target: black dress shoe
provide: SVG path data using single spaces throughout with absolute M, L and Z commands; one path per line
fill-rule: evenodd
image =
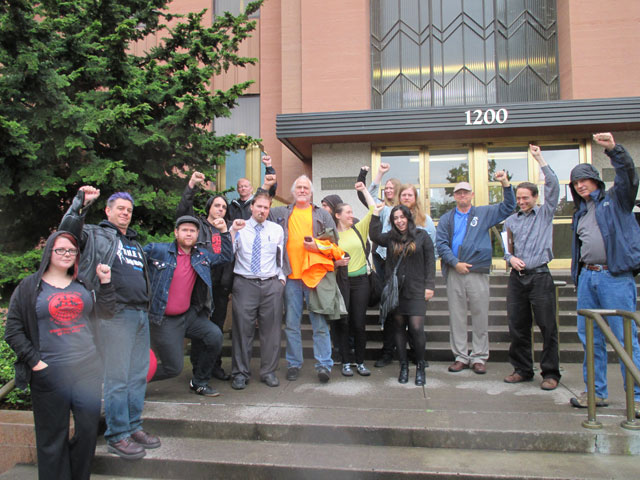
M 300 369 L 296 367 L 289 367 L 287 371 L 286 378 L 289 381 L 296 381 L 298 378 Z
M 246 378 L 242 375 L 238 375 L 234 377 L 231 385 L 232 389 L 237 390 L 241 390 L 246 388 L 247 383 L 248 383 Z
M 161 445 L 160 439 L 156 436 L 152 435 L 142 430 L 136 432 L 131 435 L 131 439 L 136 443 L 140 445 L 146 449 L 152 449 L 159 448 Z
M 393 359 L 392 355 L 384 354 L 374 363 L 374 367 L 379 368 L 385 367 L 386 366 L 392 363 Z
M 145 450 L 142 445 L 132 441 L 131 437 L 127 437 L 117 442 L 108 442 L 108 451 L 116 454 L 122 458 L 129 460 L 135 460 L 143 458 L 146 454 Z
M 273 373 L 269 373 L 264 376 L 261 380 L 265 384 L 270 387 L 278 387 L 279 385 L 279 380 L 275 374 Z
M 215 366 L 212 372 L 212 376 L 217 379 L 223 381 L 228 381 L 231 377 L 231 375 L 226 373 L 222 367 L 218 366 Z

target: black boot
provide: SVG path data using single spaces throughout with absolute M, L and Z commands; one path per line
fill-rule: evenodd
M 422 361 L 417 363 L 415 381 L 415 385 L 418 386 L 424 386 L 425 384 L 425 362 Z
M 404 362 L 400 362 L 400 371 L 399 375 L 398 380 L 399 383 L 404 384 L 408 383 L 409 371 L 408 367 L 408 363 L 409 362 L 405 361 Z

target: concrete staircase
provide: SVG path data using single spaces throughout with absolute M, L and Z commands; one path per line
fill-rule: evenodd
M 449 343 L 449 318 L 446 288 L 442 275 L 438 273 L 436 279 L 436 291 L 434 297 L 429 303 L 425 322 L 427 361 L 453 361 Z M 583 359 L 583 349 L 577 335 L 576 324 L 576 306 L 577 302 L 573 284 L 568 271 L 553 272 L 554 280 L 565 281 L 567 285 L 558 289 L 560 324 L 559 334 L 561 363 L 581 363 Z M 508 275 L 503 272 L 493 272 L 490 277 L 490 286 L 489 335 L 491 351 L 490 361 L 507 362 L 510 342 L 506 310 L 506 300 Z M 378 323 L 378 309 L 369 309 L 367 324 L 367 345 L 365 360 L 372 361 L 379 357 L 382 344 L 382 332 Z M 303 321 L 302 326 L 303 350 L 305 358 L 313 358 L 312 341 L 312 330 L 308 321 Z M 539 358 L 542 341 L 539 331 L 536 326 L 534 338 L 537 362 Z M 229 356 L 231 352 L 231 340 L 226 338 L 223 347 L 223 356 Z M 259 347 L 257 342 L 254 347 L 254 356 L 259 356 Z M 612 348 L 610 350 L 610 360 L 615 361 Z M 285 343 L 283 337 L 283 357 Z M 471 340 L 471 332 L 469 332 L 469 343 Z
M 491 278 L 490 334 L 492 351 L 487 375 L 477 375 L 468 370 L 453 374 L 446 371 L 451 358 L 448 342 L 448 320 L 446 294 L 441 276 L 427 315 L 427 347 L 429 362 L 426 387 L 413 386 L 415 370 L 411 367 L 409 385 L 397 383 L 397 362 L 382 369 L 373 368 L 371 377 L 342 377 L 336 368 L 328 385 L 318 383 L 313 367 L 310 326 L 304 321 L 305 364 L 298 382 L 286 382 L 284 360 L 279 368 L 280 388 L 270 388 L 259 382 L 258 344 L 252 364 L 254 375 L 245 391 L 233 391 L 229 383 L 213 382 L 222 395 L 215 398 L 198 397 L 189 392 L 190 367 L 187 360 L 181 377 L 149 385 L 144 413 L 146 429 L 162 438 L 162 448 L 149 451 L 143 460 L 129 463 L 108 453 L 102 441 L 97 449 L 92 478 L 165 479 L 370 479 L 381 480 L 402 478 L 439 479 L 565 479 L 638 478 L 638 457 L 640 453 L 640 432 L 621 428 L 625 405 L 618 366 L 609 367 L 610 407 L 597 409 L 603 428 L 596 431 L 583 428 L 586 411 L 569 408 L 568 400 L 583 390 L 582 369 L 582 349 L 576 335 L 573 285 L 560 289 L 562 382 L 557 390 L 546 393 L 539 388 L 539 377 L 533 382 L 514 385 L 505 384 L 501 379 L 513 370 L 506 360 L 509 340 L 505 309 L 506 275 L 494 274 Z M 367 359 L 376 358 L 382 341 L 375 311 L 369 311 Z M 35 478 L 34 467 L 18 467 L 0 477 L 15 479 Z M 226 339 L 223 366 L 229 370 L 230 342 Z M 568 279 L 556 274 L 555 279 Z

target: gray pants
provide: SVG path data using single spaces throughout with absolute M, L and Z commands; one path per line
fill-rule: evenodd
M 447 292 L 450 317 L 450 345 L 456 360 L 468 365 L 476 363 L 484 363 L 488 360 L 489 354 L 488 323 L 489 291 L 489 274 L 479 273 L 458 274 L 453 268 L 448 271 L 447 280 Z M 467 330 L 467 304 L 469 305 L 472 321 L 472 353 L 468 353 Z
M 250 363 L 256 324 L 257 320 L 259 332 L 261 359 L 260 374 L 261 378 L 270 373 L 275 373 L 278 367 L 281 344 L 281 328 L 283 316 L 283 299 L 284 287 L 280 281 L 276 278 L 266 280 L 248 279 L 238 275 L 234 279 L 232 295 L 232 312 L 233 316 L 232 335 L 232 376 L 243 375 L 247 380 L 250 376 Z

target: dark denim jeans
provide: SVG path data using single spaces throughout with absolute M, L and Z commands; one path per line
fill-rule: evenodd
M 148 315 L 146 311 L 126 308 L 110 319 L 102 319 L 101 324 L 101 338 L 103 349 L 105 370 L 104 385 L 104 400 L 107 428 L 104 438 L 111 443 L 115 443 L 142 429 L 142 414 L 146 389 L 146 377 L 149 366 L 149 353 L 150 347 Z

